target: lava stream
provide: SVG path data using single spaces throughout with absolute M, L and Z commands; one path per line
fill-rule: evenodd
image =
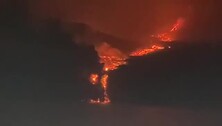
M 89 103 L 96 104 L 109 104 L 111 101 L 107 92 L 108 84 L 108 79 L 109 77 L 108 72 L 114 70 L 118 69 L 120 66 L 125 65 L 127 64 L 127 60 L 131 57 L 135 57 L 147 55 L 154 52 L 165 49 L 165 47 L 160 45 L 154 44 L 151 46 L 145 47 L 138 49 L 135 50 L 128 54 L 125 54 L 118 49 L 111 47 L 108 43 L 104 42 L 102 44 L 98 45 L 95 46 L 95 50 L 96 50 L 100 59 L 99 63 L 103 64 L 103 70 L 100 72 L 104 74 L 101 76 L 100 83 L 103 89 L 103 98 L 94 99 L 90 99 Z M 175 33 L 176 32 L 182 28 L 184 23 L 184 19 L 183 18 L 179 18 L 175 24 L 173 26 L 168 32 L 151 35 L 151 39 L 152 37 L 154 39 L 154 43 L 160 42 L 164 43 L 168 42 L 172 42 L 176 39 L 173 37 Z M 95 84 L 99 83 L 99 78 L 98 74 L 91 74 L 89 79 L 91 83 L 91 84 L 95 85 Z M 170 48 L 170 46 L 167 47 Z

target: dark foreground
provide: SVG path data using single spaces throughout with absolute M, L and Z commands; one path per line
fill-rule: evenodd
M 1 104 L 0 121 L 0 126 L 222 126 L 222 112 L 218 109 L 210 109 L 208 108 L 196 109 L 177 107 L 158 107 L 153 106 L 120 104 L 100 105 L 90 105 L 83 103 L 82 104 L 70 103 L 63 104 L 59 103 L 37 103 L 23 102 L 11 103 L 7 103 Z

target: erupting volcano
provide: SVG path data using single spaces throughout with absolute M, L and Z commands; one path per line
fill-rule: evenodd
M 90 77 L 90 83 L 94 85 L 100 83 L 102 87 L 103 89 L 103 96 L 102 98 L 94 99 L 90 99 L 89 103 L 96 104 L 107 104 L 111 102 L 111 101 L 107 92 L 108 85 L 109 71 L 115 70 L 119 68 L 120 66 L 125 65 L 127 64 L 127 60 L 131 57 L 133 57 L 144 56 L 166 48 L 172 48 L 169 46 L 164 46 L 160 44 L 163 43 L 167 43 L 175 41 L 175 36 L 176 32 L 180 30 L 183 26 L 184 22 L 184 18 L 179 18 L 175 24 L 166 32 L 152 35 L 150 37 L 150 43 L 149 41 L 145 47 L 143 47 L 139 48 L 127 54 L 123 53 L 119 49 L 111 47 L 107 42 L 104 42 L 98 45 L 95 45 L 95 49 L 100 59 L 99 63 L 103 64 L 103 69 L 101 72 L 101 77 L 99 77 L 99 74 L 91 74 Z M 99 81 L 100 78 L 100 82 Z

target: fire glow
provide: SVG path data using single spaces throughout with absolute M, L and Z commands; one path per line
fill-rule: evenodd
M 97 74 L 92 74 L 90 75 L 90 79 L 89 79 L 91 84 L 96 85 L 98 82 L 99 75 Z
M 108 94 L 107 90 L 108 86 L 108 82 L 109 74 L 108 76 L 109 71 L 112 71 L 117 69 L 121 66 L 123 65 L 127 65 L 127 60 L 131 57 L 136 57 L 143 56 L 156 52 L 160 50 L 163 50 L 167 47 L 155 44 L 154 44 L 150 46 L 137 49 L 128 54 L 125 54 L 119 50 L 110 46 L 108 43 L 104 42 L 102 44 L 95 46 L 95 50 L 96 50 L 100 59 L 99 63 L 103 64 L 103 69 L 101 72 L 102 74 L 100 78 L 100 83 L 103 89 L 103 96 L 102 98 L 94 99 L 90 99 L 89 103 L 96 104 L 109 104 L 111 101 Z M 162 42 L 163 43 L 167 43 L 175 41 L 175 37 L 173 37 L 176 32 L 182 28 L 184 23 L 184 19 L 180 18 L 179 18 L 175 24 L 173 26 L 168 32 L 152 35 L 151 36 L 152 39 L 155 39 L 151 42 L 154 43 L 158 43 Z M 91 74 L 89 79 L 91 84 L 95 85 L 95 84 L 99 83 L 99 75 L 97 74 Z M 171 48 L 169 45 L 168 48 Z

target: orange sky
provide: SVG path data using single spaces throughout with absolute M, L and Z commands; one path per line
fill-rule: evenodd
M 209 17 L 214 18 L 214 15 L 212 16 L 214 6 L 214 2 L 207 0 L 155 0 L 40 0 L 31 3 L 31 6 L 34 17 L 39 17 L 43 18 L 54 17 L 66 22 L 79 22 L 86 23 L 97 29 L 101 31 L 121 38 L 135 41 L 139 41 L 144 40 L 146 36 L 152 33 L 159 32 L 172 25 L 179 17 L 183 17 L 188 18 L 190 25 L 197 26 L 197 28 L 195 29 L 200 29 L 207 24 L 204 23 L 210 23 Z M 203 30 L 197 31 L 196 35 Z

